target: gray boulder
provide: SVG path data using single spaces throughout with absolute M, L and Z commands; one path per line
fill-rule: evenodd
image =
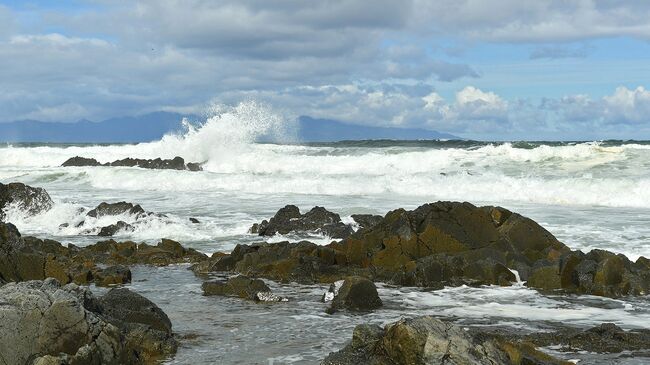
M 53 201 L 47 192 L 41 188 L 36 188 L 20 183 L 16 183 L 4 184 L 0 183 L 0 221 L 3 221 L 5 217 L 4 209 L 10 204 L 14 204 L 20 209 L 24 211 L 29 215 L 35 215 L 50 210 L 53 205 Z

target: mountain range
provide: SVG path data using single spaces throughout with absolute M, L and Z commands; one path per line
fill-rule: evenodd
M 168 133 L 183 130 L 182 119 L 186 117 L 195 121 L 197 117 L 168 112 L 155 112 L 138 116 L 113 118 L 97 122 L 86 120 L 71 123 L 57 122 L 46 122 L 31 120 L 25 120 L 6 123 L 0 123 L 0 142 L 32 142 L 55 143 L 134 143 L 158 140 Z M 461 139 L 456 136 L 431 130 L 411 128 L 377 127 L 350 124 L 328 119 L 319 119 L 303 116 L 298 119 L 298 137 L 301 142 L 331 142 L 347 140 L 361 140 L 384 139 L 402 140 Z

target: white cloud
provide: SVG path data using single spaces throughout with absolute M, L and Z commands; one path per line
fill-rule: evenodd
M 635 89 L 631 90 L 624 87 L 618 87 L 613 94 L 603 98 L 604 104 L 604 115 L 610 122 L 627 122 L 644 123 L 650 121 L 650 92 L 640 85 Z

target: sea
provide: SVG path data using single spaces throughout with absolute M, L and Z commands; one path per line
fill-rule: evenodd
M 459 141 L 347 141 L 332 143 L 302 143 L 295 138 L 295 127 L 282 116 L 251 110 L 220 113 L 200 123 L 186 123 L 186 131 L 146 143 L 113 145 L 81 144 L 0 144 L 0 183 L 19 182 L 46 189 L 56 204 L 51 211 L 32 217 L 13 207 L 7 211 L 7 220 L 15 224 L 21 233 L 82 246 L 98 242 L 97 230 L 120 219 L 134 224 L 135 232 L 118 232 L 114 239 L 153 243 L 168 237 L 208 254 L 229 251 L 241 243 L 310 240 L 318 244 L 329 244 L 333 239 L 318 234 L 260 237 L 248 232 L 252 224 L 268 218 L 285 205 L 296 204 L 303 212 L 317 205 L 339 214 L 346 223 L 354 213 L 384 214 L 396 208 L 411 209 L 438 200 L 466 201 L 476 205 L 500 205 L 537 221 L 573 250 L 605 249 L 624 254 L 634 261 L 641 256 L 650 257 L 650 141 L 511 142 Z M 328 285 L 269 284 L 276 293 L 291 298 L 287 303 L 258 304 L 230 298 L 201 296 L 201 280 L 183 265 L 164 267 L 133 267 L 133 282 L 127 286 L 156 302 L 169 316 L 183 344 L 170 364 L 318 364 L 328 353 L 342 348 L 351 338 L 354 326 L 361 323 L 385 324 L 404 317 L 434 315 L 467 326 L 503 328 L 524 333 L 553 330 L 565 326 L 586 328 L 610 321 L 626 329 L 650 329 L 650 302 L 647 297 L 612 299 L 598 297 L 539 293 L 522 285 L 448 288 L 435 291 L 378 284 L 385 307 L 372 313 L 327 315 L 320 300 Z M 63 162 L 76 155 L 106 162 L 124 158 L 184 158 L 187 162 L 202 162 L 204 171 L 152 170 L 134 167 L 60 167 Z M 84 212 L 103 202 L 137 202 L 147 211 L 162 213 L 136 222 L 134 216 L 87 218 Z M 629 354 L 605 355 L 546 348 L 547 352 L 585 364 L 645 364 L 650 360 Z M 106 289 L 92 287 L 99 296 Z M 198 224 L 190 223 L 190 217 L 200 220 Z M 83 228 L 74 226 L 85 219 Z

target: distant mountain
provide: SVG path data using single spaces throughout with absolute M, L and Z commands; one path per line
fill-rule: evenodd
M 0 142 L 37 142 L 60 143 L 131 143 L 152 141 L 161 139 L 167 133 L 182 130 L 182 117 L 187 117 L 191 120 L 196 120 L 196 117 L 167 112 L 156 112 L 139 116 L 131 117 L 112 118 L 99 122 L 84 120 L 73 123 L 47 122 L 28 120 L 5 123 L 0 123 Z M 300 117 L 298 136 L 301 142 L 329 142 L 347 140 L 385 139 L 404 140 L 431 139 L 461 139 L 455 136 L 430 130 L 420 129 L 374 127 L 348 124 L 333 120 L 315 119 L 308 117 Z
M 462 138 L 456 136 L 431 130 L 412 128 L 377 127 L 349 124 L 333 120 L 321 119 L 315 119 L 304 116 L 299 118 L 299 139 L 304 142 L 333 142 L 345 140 L 367 140 L 371 139 L 376 140 L 381 139 L 404 140 L 460 139 Z

